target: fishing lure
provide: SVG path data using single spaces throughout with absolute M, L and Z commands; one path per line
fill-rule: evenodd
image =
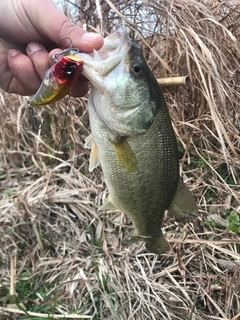
M 75 54 L 80 51 L 76 48 L 72 48 L 72 40 L 68 37 L 63 37 L 62 40 L 66 38 L 70 40 L 71 43 L 69 47 L 53 55 L 54 65 L 47 71 L 41 84 L 37 92 L 28 103 L 28 107 L 30 115 L 31 124 L 31 128 L 23 128 L 27 131 L 32 130 L 40 130 L 42 126 L 37 124 L 34 115 L 33 106 L 44 105 L 55 102 L 70 94 L 72 89 L 76 83 L 82 71 L 83 67 L 83 60 Z M 62 58 L 62 59 L 58 61 L 58 57 L 64 54 L 69 54 Z
M 79 57 L 72 54 L 63 57 L 60 61 L 56 62 L 46 73 L 40 87 L 29 103 L 31 106 L 44 105 L 55 102 L 61 99 L 65 96 L 70 93 L 73 87 L 77 81 L 82 71 L 83 67 L 83 60 Z

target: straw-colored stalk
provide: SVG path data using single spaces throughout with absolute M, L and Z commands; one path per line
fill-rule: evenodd
M 181 77 L 176 77 L 162 78 L 158 78 L 157 80 L 161 87 L 182 86 L 180 85 L 187 86 L 185 85 L 190 85 L 190 80 L 189 76 L 179 76 Z

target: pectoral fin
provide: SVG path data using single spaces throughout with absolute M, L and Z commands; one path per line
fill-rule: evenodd
M 92 135 L 91 133 L 87 138 L 86 136 L 84 147 L 87 149 L 91 149 L 94 142 Z
M 116 157 L 118 161 L 118 162 L 123 169 L 127 171 L 132 172 L 136 171 L 138 164 L 136 157 L 133 152 L 127 141 L 125 139 L 118 143 L 112 143 Z
M 89 171 L 92 172 L 99 164 L 100 163 L 98 153 L 98 149 L 96 144 L 94 140 L 93 139 L 92 134 L 91 134 L 86 138 L 85 142 L 84 147 L 88 149 L 91 149 L 90 160 L 89 167 Z
M 177 189 L 173 199 L 168 209 L 169 213 L 176 218 L 177 221 L 181 221 L 185 222 L 192 221 L 196 220 L 198 216 L 198 210 L 194 199 L 192 194 L 185 184 L 181 178 L 179 178 L 179 181 Z

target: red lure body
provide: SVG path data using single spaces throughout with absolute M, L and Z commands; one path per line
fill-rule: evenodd
M 72 89 L 81 74 L 83 67 L 83 61 L 79 56 L 72 55 L 65 56 L 59 61 L 52 66 L 46 73 L 40 87 L 29 103 L 31 106 L 44 105 L 58 101 L 71 92 Z

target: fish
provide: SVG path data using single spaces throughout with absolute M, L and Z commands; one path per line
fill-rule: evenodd
M 29 105 L 33 107 L 33 106 L 44 105 L 52 103 L 58 101 L 71 92 L 78 79 L 81 74 L 83 67 L 83 62 L 81 58 L 73 54 L 67 55 L 57 62 L 50 68 L 48 69 L 38 90 L 29 102 Z
M 98 210 L 119 209 L 129 217 L 135 228 L 135 234 L 132 238 L 133 242 L 144 241 L 147 251 L 161 255 L 169 249 L 161 228 L 164 215 L 166 210 L 179 221 L 191 221 L 197 219 L 198 210 L 192 194 L 183 181 L 179 174 L 179 160 L 177 142 L 169 113 L 162 90 L 147 63 L 139 46 L 129 38 L 128 34 L 124 29 L 120 29 L 104 39 L 104 44 L 101 49 L 90 54 L 77 53 L 84 61 L 82 74 L 91 82 L 92 86 L 88 101 L 88 106 L 91 134 L 86 138 L 85 147 L 91 149 L 89 169 L 91 172 L 100 164 L 109 193 L 107 200 Z

